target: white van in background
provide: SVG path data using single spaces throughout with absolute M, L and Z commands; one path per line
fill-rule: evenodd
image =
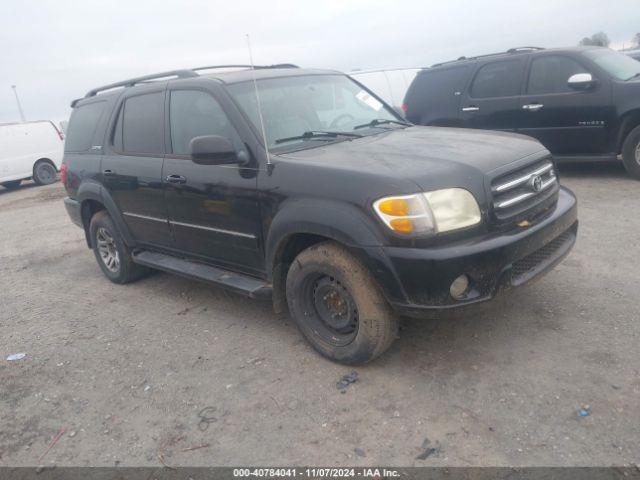
M 21 123 L 10 123 L 0 124 L 0 184 L 9 189 L 17 188 L 24 179 L 32 178 L 36 184 L 43 185 L 52 183 L 56 181 L 56 174 L 60 167 L 63 154 L 64 137 L 52 122 L 44 120 Z

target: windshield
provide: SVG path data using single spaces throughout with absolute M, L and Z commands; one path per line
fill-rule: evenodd
M 323 142 L 353 138 L 369 132 L 377 132 L 397 127 L 398 117 L 382 103 L 345 75 L 305 75 L 307 76 L 284 77 L 258 80 L 257 83 L 266 135 L 269 148 L 293 146 L 298 147 L 304 142 L 314 146 Z M 255 87 L 253 81 L 228 85 L 228 90 L 259 132 L 261 129 L 257 108 Z M 312 132 L 355 133 L 360 135 L 313 135 Z
M 608 49 L 595 49 L 583 52 L 583 54 L 616 79 L 621 80 L 628 80 L 640 74 L 640 62 L 624 54 Z

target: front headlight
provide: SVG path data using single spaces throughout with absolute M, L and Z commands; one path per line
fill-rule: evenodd
M 402 235 L 411 236 L 420 236 L 451 231 L 478 224 L 481 220 L 480 210 L 477 202 L 469 191 L 459 188 L 450 188 L 434 191 L 409 195 L 385 197 L 376 201 L 373 205 L 374 209 L 383 222 L 393 231 Z

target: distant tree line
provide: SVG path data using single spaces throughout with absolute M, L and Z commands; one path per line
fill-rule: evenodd
M 588 37 L 584 37 L 579 43 L 580 46 L 595 46 L 608 47 L 610 44 L 610 40 L 606 33 L 602 32 L 597 32 Z M 640 47 L 640 32 L 637 32 L 632 39 L 632 44 L 636 47 Z

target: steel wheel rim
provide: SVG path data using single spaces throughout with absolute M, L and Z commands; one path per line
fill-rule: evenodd
M 39 180 L 44 183 L 50 183 L 55 177 L 54 169 L 49 163 L 43 163 L 38 166 L 37 171 L 37 175 Z
M 115 241 L 112 235 L 103 227 L 99 227 L 96 233 L 96 239 L 98 251 L 101 259 L 106 268 L 110 271 L 116 274 L 119 270 L 120 264 L 119 255 Z
M 344 346 L 350 344 L 357 335 L 359 324 L 358 310 L 354 299 L 344 285 L 337 278 L 319 273 L 307 277 L 303 282 L 304 308 L 307 320 L 312 330 L 325 341 L 336 346 Z

